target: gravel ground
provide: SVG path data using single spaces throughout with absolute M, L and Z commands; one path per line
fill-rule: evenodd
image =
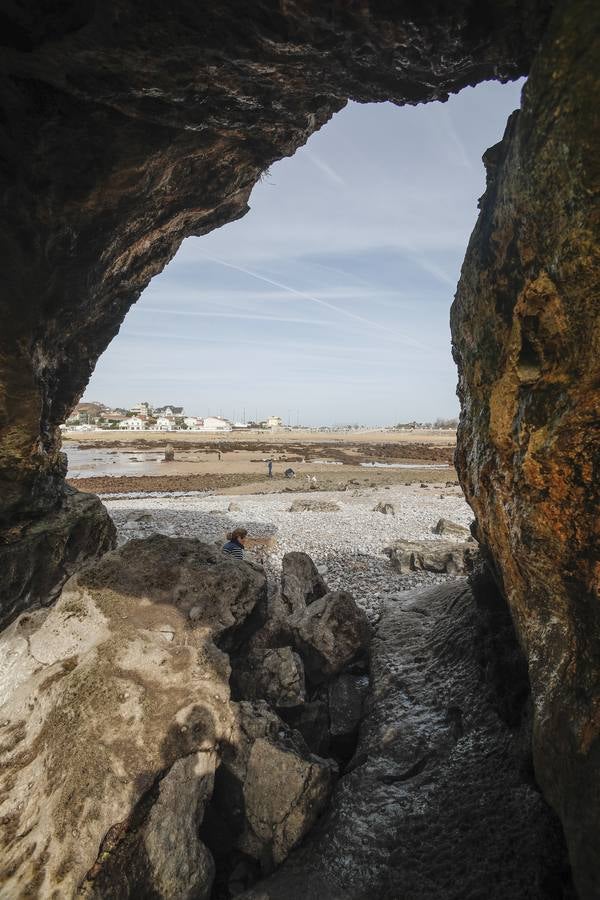
M 350 590 L 373 622 L 377 620 L 383 598 L 392 598 L 401 591 L 442 582 L 452 577 L 430 573 L 396 574 L 382 551 L 391 541 L 402 538 L 413 540 L 441 540 L 431 530 L 441 516 L 468 527 L 473 516 L 459 489 L 430 484 L 426 489 L 412 484 L 378 489 L 362 489 L 351 492 L 316 492 L 285 494 L 230 496 L 218 495 L 148 496 L 105 498 L 104 502 L 117 526 L 120 542 L 158 532 L 174 536 L 195 537 L 209 541 L 222 541 L 226 531 L 237 525 L 246 526 L 251 537 L 274 537 L 273 545 L 262 556 L 273 587 L 278 583 L 283 554 L 294 549 L 307 552 L 321 569 L 330 588 Z M 315 501 L 330 501 L 339 505 L 339 510 L 323 512 L 289 512 L 291 502 L 300 499 Z M 394 516 L 372 511 L 378 501 L 391 502 L 396 510 Z M 227 511 L 230 503 L 235 503 L 235 510 Z

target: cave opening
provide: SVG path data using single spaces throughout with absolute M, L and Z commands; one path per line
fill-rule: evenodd
M 124 1 L 117 4 L 86 4 L 84 15 L 53 3 L 4 10 L 5 40 L 1 109 L 2 249 L 7 265 L 0 311 L 0 555 L 3 637 L 25 654 L 47 609 L 29 609 L 54 601 L 61 584 L 86 561 L 98 567 L 115 541 L 114 526 L 97 498 L 68 488 L 58 430 L 131 306 L 190 235 L 203 236 L 244 215 L 252 187 L 276 160 L 290 155 L 352 97 L 357 103 L 434 101 L 477 81 L 528 76 L 521 111 L 510 117 L 503 139 L 486 153 L 487 184 L 450 315 L 461 412 L 456 460 L 460 480 L 476 518 L 476 534 L 493 570 L 527 660 L 534 722 L 520 749 L 532 747 L 536 782 L 564 828 L 577 894 L 587 900 L 600 894 L 600 803 L 590 787 L 598 781 L 598 649 L 600 638 L 597 541 L 598 467 L 597 149 L 597 49 L 593 41 L 600 8 L 589 0 L 491 5 L 485 16 L 471 4 L 331 3 L 217 4 L 207 9 L 176 2 L 166 17 L 162 4 Z M 435 875 L 444 889 L 457 892 L 454 863 L 459 863 L 462 893 L 496 888 L 499 896 L 559 896 L 545 879 L 543 855 L 561 856 L 529 823 L 540 812 L 539 793 L 524 801 L 518 774 L 519 749 L 505 732 L 489 745 L 499 762 L 474 789 L 468 765 L 440 779 L 451 793 L 422 812 L 423 791 L 411 816 L 393 825 L 407 828 L 404 839 L 390 846 L 387 821 L 373 843 L 355 810 L 339 861 L 336 823 L 295 870 L 293 862 L 267 885 L 267 896 L 366 895 L 376 882 L 386 898 L 408 895 Z M 35 731 L 41 720 L 21 698 L 35 696 L 37 687 L 17 664 L 19 688 L 2 718 L 19 787 L 8 795 L 3 850 L 8 891 L 77 892 L 106 834 L 119 839 L 125 814 L 162 766 L 156 756 L 126 784 L 121 768 L 111 787 L 120 816 L 99 805 L 84 822 L 76 817 L 100 779 L 70 804 L 57 807 Z M 376 648 L 383 672 L 395 672 L 383 701 L 388 710 L 401 709 L 406 685 L 422 694 L 428 712 L 451 686 L 465 687 L 455 660 L 472 661 L 464 642 L 473 605 L 464 594 L 427 594 L 435 618 L 415 599 L 409 611 L 419 628 L 428 629 L 434 653 L 425 679 L 421 653 L 412 672 L 393 668 L 410 651 L 398 606 L 388 605 L 388 629 L 395 639 Z M 431 756 L 423 754 L 370 781 L 359 766 L 354 801 L 409 790 L 404 774 L 429 777 Z M 75 716 L 59 732 L 64 744 L 53 748 L 53 771 L 65 772 L 71 748 L 92 761 L 97 740 L 88 741 Z M 469 724 L 464 709 L 482 709 L 476 679 L 468 703 L 448 702 L 440 729 L 457 745 Z M 159 827 L 134 862 L 151 863 L 153 878 L 171 877 L 173 860 Z M 489 803 L 484 832 L 475 833 L 470 857 L 456 853 L 458 829 L 481 819 L 481 798 Z M 86 685 L 76 658 L 59 659 L 60 678 L 40 676 L 52 693 L 62 683 Z M 165 800 L 194 761 L 181 759 L 165 776 Z M 433 834 L 441 835 L 438 873 L 423 850 Z M 514 852 L 541 863 L 527 884 Z M 159 561 L 172 543 L 140 542 Z M 391 852 L 382 869 L 366 872 L 384 846 Z M 70 627 L 81 627 L 77 602 L 69 611 Z M 11 624 L 23 611 L 24 634 L 15 634 Z M 502 809 L 506 830 L 488 828 Z M 499 790 L 499 771 L 507 774 L 507 790 Z M 117 620 L 115 634 L 128 631 L 126 622 Z M 479 871 L 484 851 L 493 864 Z M 55 621 L 61 601 L 47 615 Z
M 508 115 L 518 107 L 522 81 L 506 83 L 487 82 L 450 97 L 449 101 L 399 109 L 389 104 L 349 104 L 290 158 L 273 165 L 254 188 L 246 216 L 200 238 L 188 238 L 163 273 L 155 277 L 127 316 L 119 332 L 99 360 L 82 401 L 98 401 L 122 412 L 149 398 L 159 409 L 170 403 L 191 416 L 223 416 L 233 422 L 263 421 L 277 413 L 285 425 L 373 425 L 453 419 L 458 413 L 455 367 L 451 357 L 448 312 L 485 182 L 482 152 L 501 139 Z

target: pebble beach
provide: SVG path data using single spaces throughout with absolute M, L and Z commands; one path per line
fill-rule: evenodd
M 302 551 L 311 555 L 331 588 L 351 591 L 373 622 L 377 621 L 382 602 L 412 588 L 429 586 L 454 577 L 427 572 L 395 573 L 382 549 L 395 540 L 441 540 L 431 529 L 441 517 L 468 527 L 474 516 L 458 487 L 429 483 L 426 488 L 415 484 L 332 492 L 305 492 L 240 495 L 193 494 L 104 498 L 104 502 L 117 527 L 119 543 L 156 533 L 221 542 L 230 528 L 241 525 L 248 529 L 250 538 L 258 540 L 257 556 L 266 567 L 273 585 L 278 583 L 283 555 L 289 551 Z M 303 501 L 336 504 L 337 509 L 324 511 L 289 511 L 294 501 Z M 395 514 L 384 514 L 373 509 L 380 502 L 392 504 Z

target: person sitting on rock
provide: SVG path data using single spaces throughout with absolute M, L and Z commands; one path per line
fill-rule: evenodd
M 227 542 L 222 548 L 224 552 L 237 558 L 242 559 L 244 558 L 244 541 L 248 533 L 246 528 L 237 528 L 226 534 Z

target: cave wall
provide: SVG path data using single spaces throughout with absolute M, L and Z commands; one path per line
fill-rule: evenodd
M 83 393 L 97 359 L 117 332 L 126 312 L 149 282 L 173 256 L 184 236 L 207 232 L 246 213 L 249 192 L 262 172 L 275 160 L 290 154 L 351 98 L 362 101 L 419 102 L 447 97 L 447 93 L 488 78 L 513 78 L 527 71 L 547 18 L 550 0 L 499 2 L 482 9 L 469 2 L 441 0 L 429 5 L 356 2 L 214 2 L 206 6 L 179 0 L 166 6 L 157 0 L 115 0 L 109 3 L 75 0 L 40 3 L 2 5 L 0 12 L 3 76 L 0 88 L 0 248 L 6 271 L 0 303 L 0 528 L 43 514 L 61 502 L 64 467 L 57 428 Z
M 509 602 L 528 660 L 535 709 L 534 752 L 537 779 L 563 821 L 581 897 L 600 897 L 600 594 L 600 389 L 599 218 L 598 109 L 600 68 L 597 49 L 588 37 L 600 24 L 598 4 L 574 1 L 557 12 L 525 86 L 521 110 L 511 116 L 502 142 L 486 152 L 487 187 L 464 263 L 451 318 L 462 408 L 456 461 L 468 501 L 476 513 L 480 537 L 491 553 L 497 577 Z
M 536 706 L 535 745 L 537 777 L 564 822 L 581 896 L 598 896 L 598 795 L 599 742 L 598 635 L 597 489 L 598 345 L 592 257 L 594 168 L 592 140 L 598 85 L 590 38 L 598 12 L 589 0 L 558 4 L 542 52 L 535 57 L 553 5 L 549 0 L 415 3 L 357 2 L 219 2 L 206 7 L 178 0 L 166 8 L 156 0 L 116 0 L 107 2 L 30 3 L 26 10 L 5 3 L 0 11 L 3 75 L 0 87 L 0 249 L 5 266 L 0 302 L 0 543 L 25 553 L 20 535 L 64 506 L 64 463 L 58 427 L 84 390 L 96 361 L 149 281 L 171 259 L 185 235 L 203 234 L 246 213 L 251 186 L 274 160 L 290 154 L 350 98 L 361 101 L 425 102 L 488 78 L 513 78 L 531 71 L 522 112 L 511 120 L 503 143 L 486 154 L 489 181 L 480 219 L 469 247 L 452 317 L 462 407 L 458 459 L 461 478 L 528 654 Z M 41 599 L 26 593 L 14 604 L 14 585 L 5 577 L 0 593 L 0 615 Z

